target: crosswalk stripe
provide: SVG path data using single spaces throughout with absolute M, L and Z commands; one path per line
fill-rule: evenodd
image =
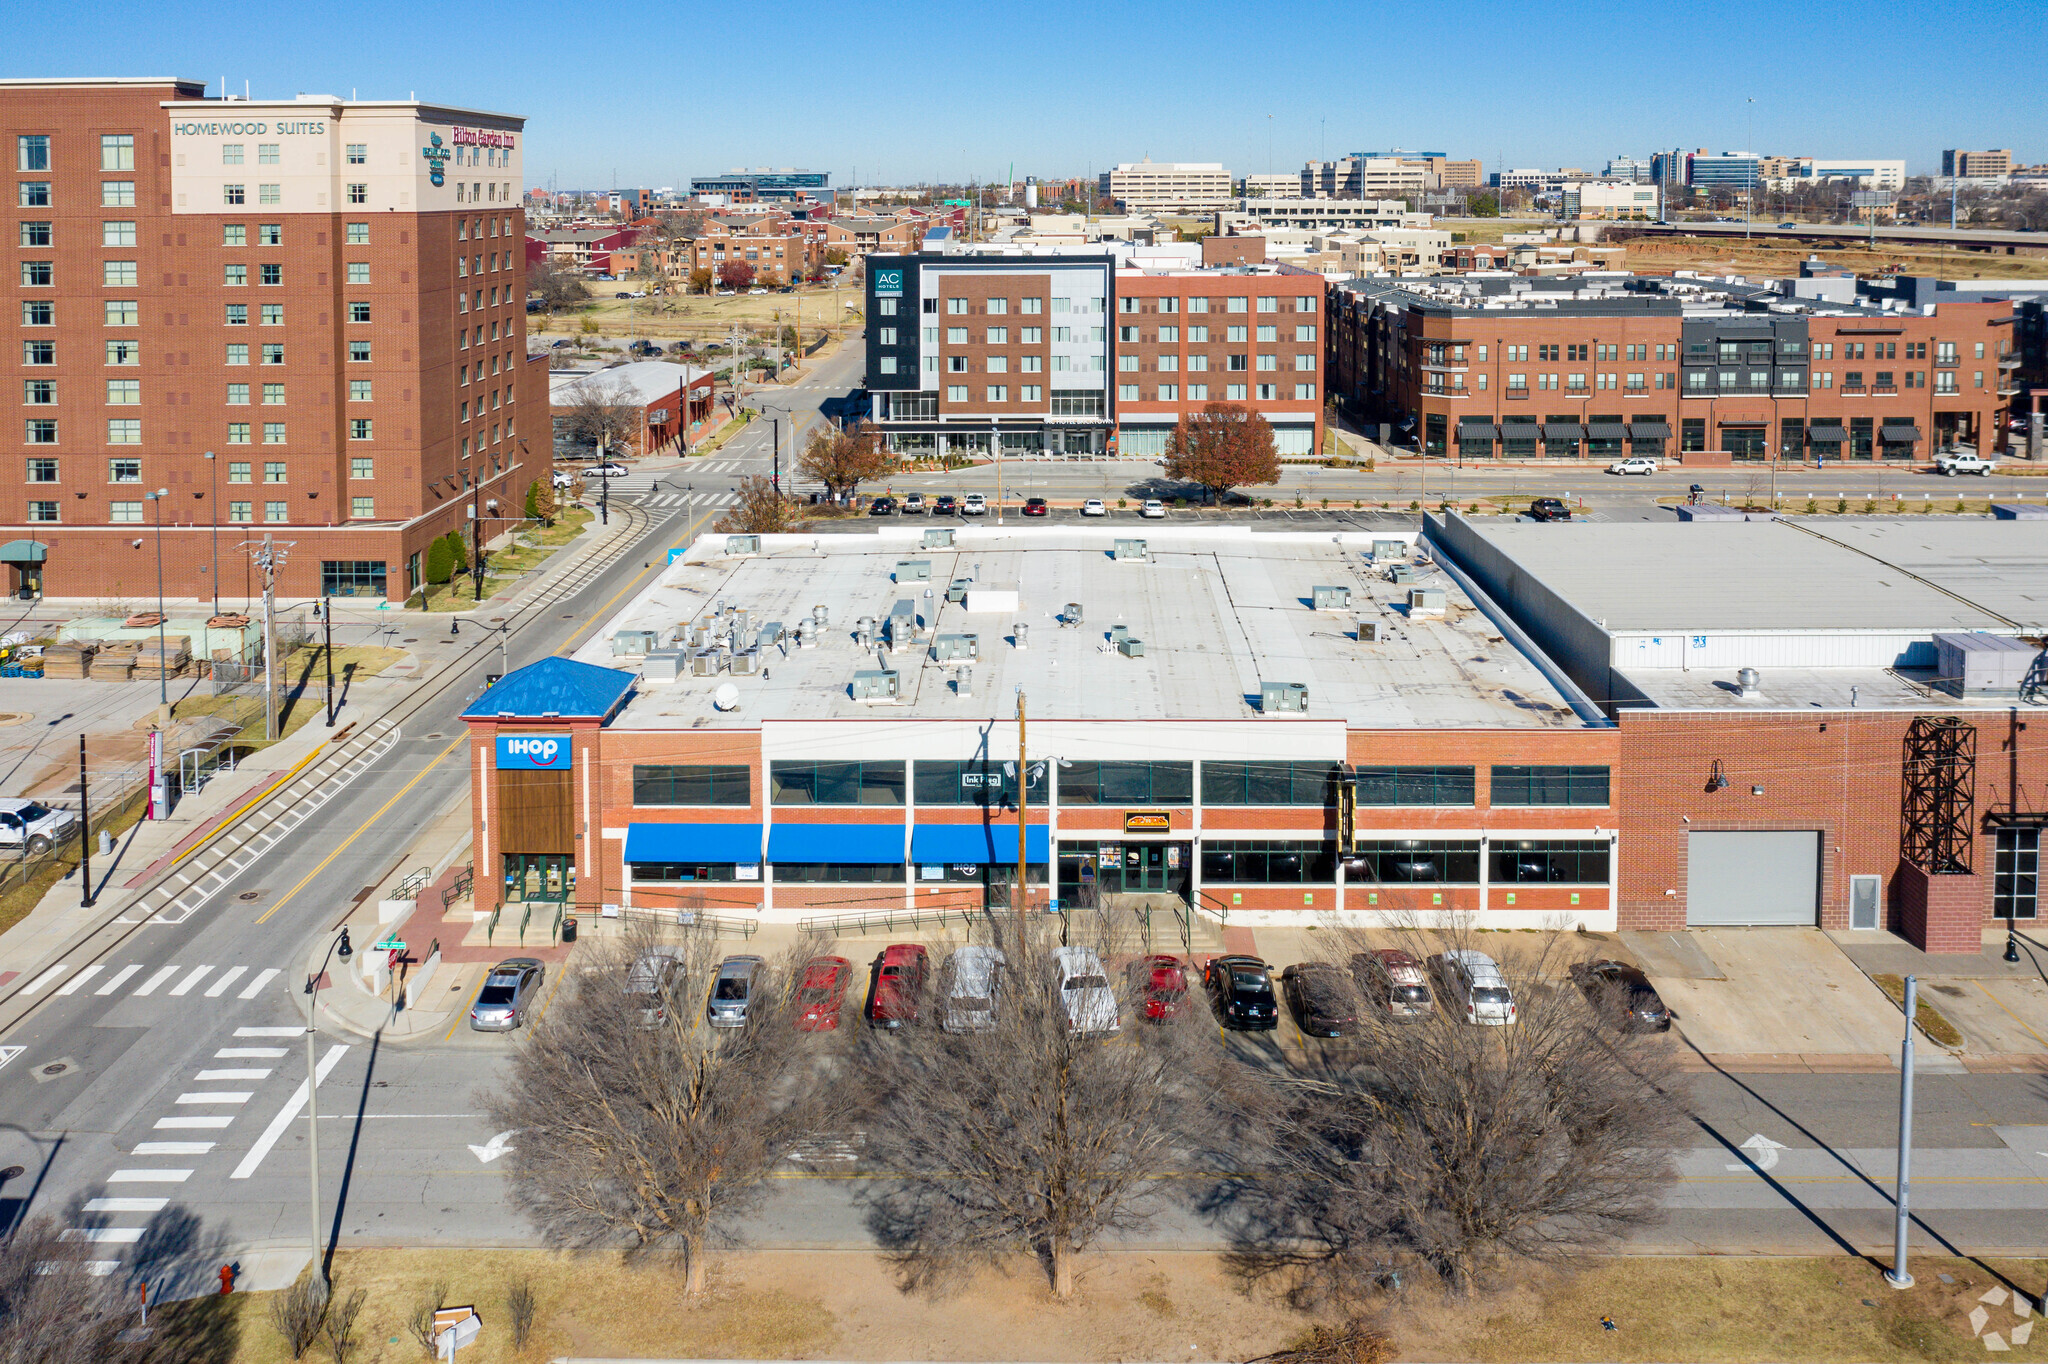
M 98 1244 L 131 1244 L 140 1240 L 146 1228 L 67 1228 L 59 1239 L 69 1241 L 82 1241 Z
M 254 998 L 264 986 L 281 973 L 279 968 L 268 968 L 258 974 L 251 983 L 238 994 L 237 998 L 241 1000 L 249 1000 Z
M 225 1048 L 217 1050 L 214 1054 L 218 1059 L 244 1059 L 284 1057 L 287 1053 L 287 1049 L 270 1047 L 248 1047 L 244 1048 Z
M 189 991 L 214 968 L 209 965 L 203 965 L 197 967 L 187 976 L 168 992 L 172 997 L 181 997 Z
M 121 1213 L 154 1213 L 162 1210 L 170 1201 L 166 1198 L 119 1197 L 100 1197 L 87 1200 L 82 1207 L 88 1212 Z
M 85 967 L 55 992 L 60 995 L 69 995 L 74 993 L 104 969 L 102 965 L 94 964 Z
M 187 1169 L 133 1169 L 113 1171 L 107 1178 L 107 1183 L 181 1183 L 187 1180 L 194 1171 Z
M 152 1126 L 156 1129 L 168 1130 L 173 1129 L 224 1128 L 230 1125 L 233 1120 L 231 1116 L 176 1116 L 158 1119 Z
M 252 1097 L 253 1091 L 220 1091 L 218 1092 L 189 1092 L 179 1095 L 174 1102 L 180 1105 L 229 1104 L 240 1105 Z
M 194 1078 L 196 1082 L 203 1082 L 233 1080 L 262 1080 L 272 1073 L 270 1068 L 251 1068 L 247 1069 L 210 1069 L 198 1071 Z
M 94 992 L 98 997 L 112 994 L 131 978 L 143 969 L 143 964 L 130 964 L 111 977 Z
M 64 963 L 49 968 L 20 991 L 23 996 L 35 994 L 62 975 L 67 968 Z
M 137 1144 L 132 1154 L 137 1156 L 188 1155 L 201 1155 L 209 1153 L 215 1144 L 211 1142 L 183 1142 L 165 1141 L 155 1142 L 145 1141 Z
M 133 993 L 137 997 L 145 997 L 153 994 L 156 989 L 180 969 L 177 964 L 163 966 Z
M 247 971 L 247 967 L 237 966 L 229 969 L 215 980 L 204 992 L 206 998 L 217 998 L 229 988 Z
M 302 1027 L 245 1027 L 237 1027 L 233 1035 L 239 1038 L 268 1037 L 298 1037 L 303 1035 L 306 1029 Z

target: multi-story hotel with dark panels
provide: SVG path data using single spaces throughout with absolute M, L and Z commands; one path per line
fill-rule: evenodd
M 2006 300 L 1944 302 L 1919 311 L 1800 297 L 1727 281 L 1623 277 L 1571 281 L 1516 278 L 1346 281 L 1331 289 L 1331 385 L 1368 420 L 1409 425 L 1427 453 L 1465 458 L 1618 458 L 1625 454 L 1680 455 L 1689 463 L 1761 460 L 1915 460 L 1954 442 L 1991 449 L 2003 441 L 2003 415 L 2013 391 L 2012 304 Z
M 1 586 L 64 596 L 146 595 L 156 586 L 155 524 L 162 517 L 164 591 L 175 596 L 242 596 L 244 543 L 268 534 L 290 545 L 278 590 L 401 597 L 415 584 L 426 545 L 477 516 L 517 513 L 530 473 L 547 462 L 546 373 L 525 359 L 521 118 L 410 102 L 208 99 L 203 84 L 163 78 L 0 81 L 0 131 L 15 181 L 3 237 L 17 259 L 3 278 L 10 325 L 0 451 L 17 477 L 0 480 Z

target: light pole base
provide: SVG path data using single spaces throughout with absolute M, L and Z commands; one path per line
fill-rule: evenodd
M 1911 1273 L 1898 1274 L 1893 1271 L 1886 1271 L 1883 1276 L 1888 1285 L 1899 1290 L 1912 1289 L 1915 1285 L 1915 1281 Z

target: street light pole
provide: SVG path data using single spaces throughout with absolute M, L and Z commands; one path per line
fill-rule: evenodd
M 211 569 L 213 592 L 213 615 L 220 616 L 220 599 L 218 537 L 219 524 L 218 511 L 218 462 L 214 451 L 206 451 L 204 457 L 209 465 L 211 488 L 209 507 L 211 530 Z
M 163 500 L 168 496 L 168 490 L 162 488 L 145 494 L 146 499 L 155 504 L 155 529 L 159 607 L 158 613 L 159 647 L 158 667 L 160 684 L 160 707 L 168 707 L 166 658 L 165 653 L 165 604 L 163 570 L 162 525 L 161 512 Z
M 1917 980 L 1909 974 L 1904 981 L 1905 1032 L 1901 1050 L 1901 1088 L 1895 1200 L 1895 1240 L 1893 1268 L 1884 1276 L 1896 1290 L 1914 1287 L 1914 1279 L 1908 1269 L 1908 1251 L 1910 1168 L 1912 1140 L 1914 1045 L 1913 1031 L 1917 1005 Z
M 324 645 L 323 652 L 325 657 L 327 702 L 326 709 L 326 728 L 333 728 L 335 719 L 332 656 L 331 597 L 323 597 L 319 605 L 324 631 Z
M 331 944 L 318 972 L 308 978 L 304 992 L 313 997 L 309 1004 L 305 1034 L 307 1075 L 307 1112 L 309 1124 L 309 1230 L 313 1272 L 324 1299 L 331 1288 L 321 1254 L 319 1154 L 317 1118 L 317 1091 L 318 1077 L 315 1060 L 315 1043 L 317 1032 L 317 987 L 319 978 L 326 973 L 327 960 L 338 951 L 344 962 L 353 954 L 347 930 L 344 926 L 338 940 Z
M 1020 683 L 1015 690 L 1016 697 L 1019 743 L 1017 772 L 1018 792 L 1018 828 L 1016 893 L 1012 904 L 1020 921 L 1026 913 L 1025 903 L 1027 895 L 1026 822 L 1028 807 L 1028 764 L 1026 742 L 1026 694 Z

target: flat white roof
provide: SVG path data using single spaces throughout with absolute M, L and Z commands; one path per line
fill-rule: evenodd
M 654 630 L 661 646 L 722 603 L 749 611 L 749 635 L 770 621 L 792 630 L 822 605 L 830 619 L 819 646 L 767 650 L 762 674 L 645 680 L 614 729 L 752 728 L 773 720 L 1008 720 L 1021 685 L 1034 720 L 1245 721 L 1282 726 L 1299 720 L 1260 712 L 1261 682 L 1303 683 L 1309 694 L 1308 719 L 1363 728 L 1579 728 L 1582 722 L 1540 672 L 1438 566 L 1424 562 L 1412 586 L 1442 591 L 1444 614 L 1408 614 L 1409 585 L 1390 582 L 1371 554 L 1374 540 L 1414 540 L 1414 532 L 1268 533 L 1245 527 L 1000 527 L 972 521 L 956 526 L 954 549 L 921 549 L 922 524 L 898 523 L 872 533 L 766 536 L 758 553 L 727 556 L 725 535 L 704 535 L 573 656 L 582 662 L 637 670 L 640 659 L 613 656 L 612 637 L 623 630 Z M 857 618 L 886 619 L 898 601 L 908 601 L 923 625 L 921 644 L 890 653 L 855 646 Z M 955 689 L 960 666 L 932 658 L 931 638 L 963 632 L 979 637 L 967 695 Z M 1016 592 L 1018 606 L 980 613 L 947 601 L 948 584 L 969 577 L 976 591 Z M 890 704 L 853 700 L 855 672 L 887 668 L 900 674 L 900 699 Z M 1311 591 L 1322 584 L 1350 587 L 1349 609 L 1315 611 Z M 1125 656 L 1108 642 L 1115 625 L 1144 640 L 1143 657 Z M 930 581 L 891 581 L 899 560 L 928 560 Z M 1147 563 L 1113 559 L 1114 541 L 1146 540 Z M 740 692 L 736 711 L 716 711 L 711 696 L 725 682 Z M 1069 602 L 1080 604 L 1083 623 L 1070 629 L 1058 623 Z M 1356 639 L 1360 616 L 1379 627 L 1376 643 Z

